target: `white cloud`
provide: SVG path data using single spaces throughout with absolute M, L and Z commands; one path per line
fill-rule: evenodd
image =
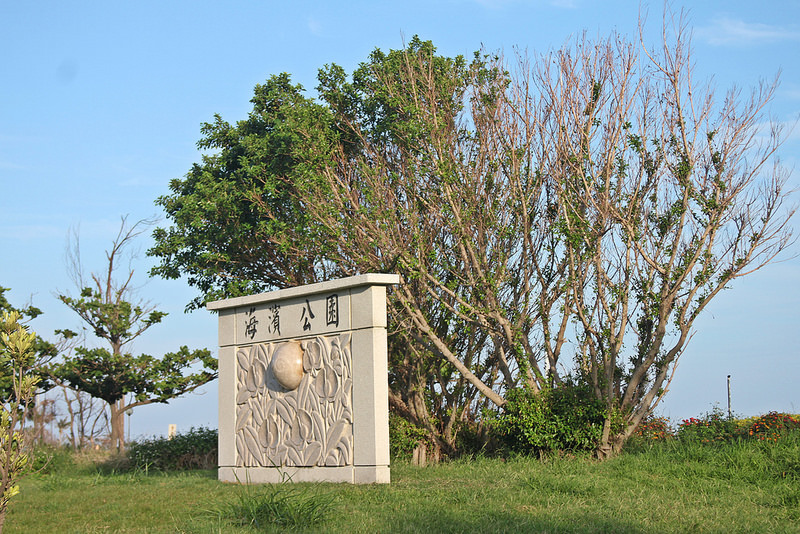
M 16 225 L 0 226 L 0 233 L 6 239 L 28 243 L 35 240 L 44 240 L 63 239 L 65 236 L 65 230 L 54 225 L 40 224 L 30 224 L 28 225 Z
M 781 41 L 800 41 L 800 30 L 789 27 L 747 22 L 726 17 L 716 17 L 709 26 L 695 28 L 695 35 L 700 38 L 715 46 L 724 46 L 733 45 L 744 46 L 754 44 L 773 43 Z
M 309 17 L 308 22 L 308 26 L 309 30 L 313 35 L 317 36 L 321 35 L 322 31 L 322 23 L 317 20 Z
M 779 90 L 782 96 L 789 99 L 796 100 L 800 100 L 800 85 L 793 83 L 789 83 L 781 86 Z
M 577 0 L 548 0 L 544 1 L 540 0 L 536 0 L 532 1 L 528 0 L 472 0 L 475 2 L 487 8 L 494 9 L 503 9 L 521 3 L 525 4 L 544 5 L 559 9 L 577 9 Z
M 11 170 L 25 170 L 26 168 L 27 167 L 14 163 L 0 160 L 0 169 Z

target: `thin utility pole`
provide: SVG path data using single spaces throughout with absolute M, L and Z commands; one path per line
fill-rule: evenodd
M 727 375 L 727 404 L 728 418 L 732 420 L 731 399 L 731 375 Z

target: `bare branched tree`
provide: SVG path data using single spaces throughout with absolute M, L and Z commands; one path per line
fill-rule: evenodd
M 406 50 L 375 57 L 354 75 L 354 85 L 326 88 L 326 98 L 336 101 L 349 93 L 350 99 L 367 103 L 368 117 L 359 109 L 341 109 L 337 117 L 344 141 L 315 158 L 319 179 L 300 192 L 310 214 L 338 243 L 329 260 L 347 273 L 400 270 L 405 282 L 392 293 L 390 307 L 395 327 L 393 378 L 390 400 L 394 409 L 428 430 L 442 449 L 451 453 L 461 421 L 480 421 L 479 412 L 485 401 L 503 406 L 503 392 L 524 384 L 536 391 L 547 383 L 546 368 L 554 368 L 563 335 L 559 331 L 544 353 L 535 336 L 552 338 L 550 330 L 541 326 L 564 294 L 565 261 L 558 259 L 558 237 L 550 228 L 555 221 L 553 190 L 534 166 L 542 150 L 535 133 L 519 120 L 518 102 L 508 98 L 509 82 L 499 56 L 482 56 L 469 64 L 436 56 L 430 44 L 414 40 Z M 376 115 L 390 118 L 382 128 L 369 120 Z
M 573 47 L 559 51 L 551 61 L 540 61 L 532 76 L 542 95 L 547 131 L 552 132 L 551 156 L 542 167 L 558 191 L 560 219 L 569 275 L 569 309 L 578 326 L 576 336 L 578 365 L 608 409 L 598 454 L 603 457 L 614 453 L 663 397 L 676 363 L 690 338 L 695 318 L 729 283 L 770 263 L 795 240 L 788 224 L 795 210 L 787 206 L 786 171 L 771 161 L 783 138 L 779 127 L 773 126 L 765 137 L 760 129 L 766 105 L 773 97 L 777 82 L 762 83 L 745 99 L 737 89 L 727 93 L 720 104 L 711 88 L 695 86 L 692 75 L 691 49 L 685 17 L 679 16 L 665 22 L 662 49 L 654 51 L 612 38 L 601 44 L 582 39 Z
M 354 75 L 355 86 L 336 88 L 340 93 L 361 92 L 356 100 L 369 102 L 370 114 L 392 118 L 384 131 L 357 110 L 340 109 L 338 119 L 345 141 L 320 160 L 319 181 L 302 192 L 309 214 L 339 240 L 331 261 L 349 273 L 399 269 L 405 282 L 391 294 L 394 320 L 406 346 L 397 389 L 392 389 L 392 404 L 430 428 L 430 421 L 445 421 L 437 436 L 452 445 L 449 425 L 485 399 L 500 407 L 508 389 L 523 386 L 533 391 L 561 382 L 561 368 L 587 382 L 608 407 L 597 455 L 613 455 L 663 397 L 677 361 L 691 335 L 694 319 L 727 284 L 770 263 L 794 241 L 788 223 L 795 209 L 786 207 L 785 170 L 771 163 L 783 137 L 776 126 L 765 137 L 759 126 L 777 83 L 763 83 L 744 100 L 736 89 L 717 102 L 712 88 L 694 86 L 690 47 L 685 18 L 665 18 L 662 47 L 656 52 L 616 35 L 600 43 L 581 36 L 572 46 L 537 57 L 533 65 L 523 55 L 510 75 L 500 57 L 487 56 L 459 70 L 422 45 L 379 58 Z M 422 391 L 442 412 L 431 418 L 413 392 Z M 478 396 L 456 402 L 443 401 L 467 390 Z M 575 361 L 562 361 L 566 350 Z

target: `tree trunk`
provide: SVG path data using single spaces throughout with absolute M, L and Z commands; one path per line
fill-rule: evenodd
M 627 441 L 633 434 L 640 424 L 641 419 L 635 423 L 627 421 L 624 429 L 620 432 L 614 434 L 610 432 L 610 420 L 606 419 L 604 426 L 608 424 L 609 430 L 608 436 L 604 433 L 600 443 L 595 451 L 596 458 L 600 460 L 605 460 L 613 457 L 619 454 Z
M 125 452 L 124 427 L 124 418 L 125 410 L 124 399 L 120 399 L 113 403 L 109 403 L 111 428 L 110 439 L 111 447 L 121 454 Z
M 606 460 L 618 455 L 621 451 L 625 441 L 624 436 L 615 435 L 610 437 L 607 439 L 603 439 L 595 451 L 595 457 L 599 460 Z

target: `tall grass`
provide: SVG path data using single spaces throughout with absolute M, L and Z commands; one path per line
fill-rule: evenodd
M 248 527 L 261 531 L 278 531 L 307 529 L 321 524 L 330 517 L 333 511 L 334 499 L 332 494 L 315 494 L 309 486 L 301 487 L 285 484 L 261 486 L 260 487 L 244 486 L 234 498 L 210 510 L 207 514 L 219 523 L 223 521 L 233 525 Z

